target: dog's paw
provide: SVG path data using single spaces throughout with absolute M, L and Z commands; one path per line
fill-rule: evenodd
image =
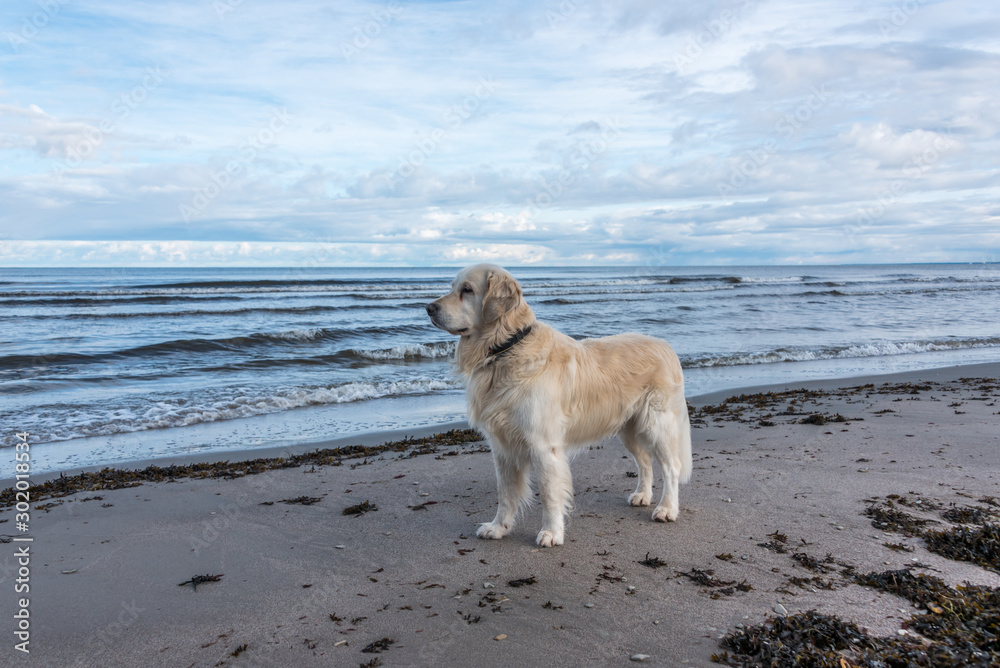
M 651 492 L 634 492 L 628 498 L 628 503 L 632 506 L 649 506 L 651 499 Z
M 542 530 L 537 534 L 536 543 L 542 547 L 552 547 L 562 545 L 564 541 L 562 532 L 558 533 L 551 530 Z
M 665 506 L 657 506 L 652 515 L 652 519 L 659 522 L 676 521 L 678 516 L 678 509 Z
M 482 523 L 477 531 L 477 536 L 481 538 L 494 539 L 501 539 L 509 530 L 509 526 L 497 523 Z

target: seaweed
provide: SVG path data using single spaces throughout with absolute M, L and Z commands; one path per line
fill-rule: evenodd
M 934 520 L 917 518 L 894 507 L 890 499 L 885 504 L 881 504 L 877 501 L 872 501 L 863 513 L 872 519 L 872 526 L 878 529 L 902 534 L 911 537 L 922 535 L 924 531 L 923 527 Z
M 32 486 L 32 496 L 35 501 L 66 496 L 83 491 L 109 490 L 134 487 L 151 482 L 164 482 L 184 479 L 225 478 L 229 479 L 258 474 L 268 470 L 300 467 L 305 465 L 320 466 L 342 466 L 344 460 L 361 459 L 387 453 L 403 453 L 404 458 L 437 453 L 441 447 L 477 443 L 484 440 L 482 434 L 473 429 L 456 429 L 434 435 L 420 438 L 409 438 L 372 446 L 357 445 L 320 449 L 288 457 L 264 458 L 234 462 L 225 461 L 196 463 L 184 465 L 154 466 L 134 470 L 110 468 L 68 476 L 64 475 Z M 0 508 L 12 506 L 16 503 L 16 490 L 11 487 L 0 491 Z
M 524 578 L 516 579 L 508 581 L 508 585 L 512 587 L 517 588 L 524 586 L 536 584 L 536 579 L 534 575 Z
M 636 562 L 646 566 L 653 569 L 656 569 L 667 565 L 668 564 L 657 557 L 650 557 L 648 551 L 643 561 Z
M 920 633 L 926 641 L 907 635 L 885 638 L 873 637 L 853 623 L 814 611 L 774 619 L 727 634 L 719 644 L 726 651 L 712 656 L 714 662 L 744 668 L 763 666 L 774 668 L 812 667 L 835 668 L 883 667 L 887 668 L 957 666 L 995 668 L 1000 662 L 1000 589 L 966 584 L 953 588 L 934 576 L 913 573 L 911 568 L 853 575 L 855 583 L 901 597 L 927 609 L 904 622 L 904 627 Z
M 819 573 L 826 573 L 835 569 L 830 565 L 836 562 L 831 554 L 827 554 L 825 558 L 821 561 L 805 553 L 794 553 L 791 558 L 808 570 Z
M 945 530 L 925 532 L 922 537 L 930 551 L 954 560 L 971 562 L 993 571 L 1000 572 L 1000 526 L 993 524 L 987 524 L 974 528 L 960 526 Z
M 362 503 L 347 507 L 342 510 L 342 515 L 347 516 L 353 515 L 358 516 L 362 515 L 367 512 L 373 512 L 378 510 L 378 507 L 374 504 L 372 504 L 367 500 Z
M 190 584 L 192 585 L 194 590 L 196 591 L 198 584 L 209 582 L 216 582 L 220 581 L 224 574 L 218 574 L 216 575 L 197 575 L 186 581 L 178 584 L 178 586 L 184 586 Z
M 388 649 L 391 645 L 395 644 L 395 640 L 386 637 L 371 643 L 361 650 L 362 653 L 380 653 Z
M 788 551 L 786 547 L 787 539 L 787 535 L 776 531 L 768 535 L 771 540 L 765 543 L 758 543 L 759 546 L 780 554 Z
M 701 586 L 713 588 L 721 588 L 736 585 L 736 581 L 726 581 L 720 580 L 714 577 L 714 570 L 710 569 L 705 569 L 693 568 L 687 572 L 679 572 L 677 576 L 684 576 Z
M 284 499 L 279 502 L 289 504 L 312 505 L 321 501 L 322 497 L 311 497 L 303 495 L 303 496 L 288 499 Z
M 993 519 L 997 516 L 997 512 L 992 509 L 972 506 L 967 506 L 959 507 L 955 506 L 942 513 L 942 518 L 952 523 L 961 524 L 984 525 Z

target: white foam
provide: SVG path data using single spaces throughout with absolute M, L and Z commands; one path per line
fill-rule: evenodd
M 362 358 L 381 361 L 415 359 L 437 359 L 451 356 L 455 353 L 456 345 L 455 341 L 445 341 L 426 344 L 406 344 L 394 346 L 390 348 L 369 350 L 353 349 L 352 353 Z
M 878 340 L 865 344 L 859 344 L 841 348 L 811 350 L 807 349 L 779 349 L 771 351 L 697 358 L 683 361 L 686 367 L 695 368 L 765 364 L 822 360 L 827 359 L 844 359 L 891 356 L 980 348 L 1000 347 L 1000 338 L 982 338 L 965 340 L 937 341 L 897 342 L 883 340 Z
M 58 412 L 58 423 L 42 413 L 23 415 L 25 422 L 33 425 L 32 440 L 40 443 L 165 428 L 182 427 L 202 423 L 236 419 L 281 412 L 300 407 L 355 402 L 387 397 L 433 393 L 457 389 L 462 386 L 458 379 L 418 377 L 404 380 L 377 382 L 354 382 L 336 386 L 313 388 L 291 388 L 268 395 L 261 395 L 249 387 L 227 388 L 225 400 L 208 395 L 199 403 L 192 403 L 199 398 L 176 400 L 147 401 L 126 407 L 120 406 L 106 412 L 95 411 L 94 407 Z M 4 435 L 4 445 L 14 445 L 17 440 Z

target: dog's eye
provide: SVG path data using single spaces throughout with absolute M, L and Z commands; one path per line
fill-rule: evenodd
M 461 291 L 462 294 L 473 294 L 474 292 L 472 288 L 468 286 L 464 286 Z

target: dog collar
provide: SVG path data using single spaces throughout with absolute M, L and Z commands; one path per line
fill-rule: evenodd
M 532 328 L 531 326 L 527 326 L 516 333 L 509 339 L 504 342 L 497 347 L 488 349 L 487 353 L 487 357 L 498 357 L 509 351 L 511 349 L 531 332 Z

